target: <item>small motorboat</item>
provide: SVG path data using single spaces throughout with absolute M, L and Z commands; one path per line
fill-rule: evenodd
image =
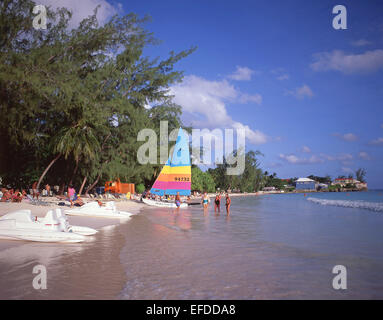
M 146 204 L 152 206 L 162 207 L 171 208 L 177 208 L 176 204 L 173 202 L 158 201 L 150 199 L 144 198 L 141 200 Z M 180 208 L 187 208 L 189 204 L 185 203 L 181 203 L 180 206 Z
M 115 201 L 111 201 L 101 206 L 96 202 L 92 202 L 85 204 L 81 207 L 67 210 L 64 212 L 68 215 L 75 215 L 86 216 L 97 217 L 110 218 L 127 219 L 131 217 L 132 213 L 122 211 L 118 211 L 115 205 Z
M 87 236 L 96 234 L 98 231 L 92 228 L 80 226 L 76 226 L 70 225 L 66 215 L 61 208 L 57 208 L 56 210 L 55 208 L 56 215 L 61 224 L 60 226 L 61 226 L 62 231 L 67 232 L 72 232 L 78 234 L 85 235 Z M 37 218 L 37 221 L 41 221 L 42 222 L 44 218 Z
M 83 242 L 86 238 L 84 235 L 78 234 L 70 230 L 65 231 L 65 227 L 62 225 L 62 221 L 57 216 L 56 211 L 52 210 L 49 210 L 44 218 L 40 219 L 33 217 L 30 210 L 17 210 L 19 211 L 12 212 L 5 215 L 0 218 L 0 238 L 4 239 L 36 241 L 43 242 L 63 242 L 68 243 Z

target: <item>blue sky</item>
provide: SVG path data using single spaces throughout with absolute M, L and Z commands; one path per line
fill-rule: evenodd
M 211 128 L 239 127 L 246 128 L 248 149 L 260 150 L 265 156 L 261 158 L 262 167 L 266 170 L 277 173 L 281 178 L 329 174 L 334 178 L 339 175 L 347 175 L 360 167 L 367 169 L 367 179 L 370 188 L 383 188 L 383 172 L 381 165 L 383 158 L 383 15 L 383 2 L 378 0 L 354 1 L 307 1 L 293 0 L 289 1 L 275 0 L 269 1 L 163 0 L 120 1 L 90 0 L 82 1 L 81 7 L 73 0 L 65 0 L 60 5 L 71 5 L 83 15 L 89 6 L 99 3 L 105 8 L 100 13 L 105 20 L 112 12 L 125 13 L 134 12 L 141 16 L 149 14 L 153 20 L 145 26 L 163 43 L 147 50 L 146 55 L 165 57 L 171 50 L 178 51 L 197 46 L 197 51 L 176 65 L 177 69 L 184 70 L 185 77 L 184 82 L 171 88 L 176 100 L 184 109 L 184 120 L 196 126 Z M 347 12 L 347 30 L 335 30 L 332 26 L 333 15 L 332 8 L 339 4 L 345 5 Z

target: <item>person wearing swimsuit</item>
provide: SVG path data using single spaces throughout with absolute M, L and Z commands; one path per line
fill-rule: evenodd
M 202 199 L 202 203 L 205 210 L 206 208 L 207 210 L 208 206 L 210 200 L 209 197 L 208 197 L 206 192 L 205 191 L 203 198 Z
M 177 211 L 180 207 L 181 201 L 179 192 L 177 192 L 177 194 L 175 198 L 175 203 L 177 207 Z
M 231 214 L 230 213 L 230 210 L 231 200 L 228 193 L 226 193 L 226 205 L 225 203 L 227 215 Z
M 219 194 L 217 194 L 215 198 L 214 204 L 215 204 L 214 210 L 216 213 L 217 208 L 219 213 L 220 211 L 220 207 L 221 195 Z

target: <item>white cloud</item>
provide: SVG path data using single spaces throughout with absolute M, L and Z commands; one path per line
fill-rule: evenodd
M 289 163 L 294 164 L 308 164 L 323 163 L 326 161 L 340 161 L 343 165 L 350 164 L 353 157 L 351 154 L 343 153 L 333 156 L 322 153 L 318 155 L 312 155 L 309 157 L 300 157 L 292 153 L 290 154 L 279 154 L 279 158 L 284 160 Z
M 279 157 L 279 158 L 284 160 L 292 164 L 305 164 L 322 163 L 325 161 L 319 157 L 315 155 L 313 155 L 309 158 L 300 158 L 294 154 L 290 154 L 288 155 L 284 154 L 280 154 Z
M 342 134 L 338 133 L 334 133 L 333 135 L 345 141 L 352 142 L 352 141 L 356 141 L 358 138 L 355 134 L 351 133 Z
M 383 138 L 381 137 L 378 138 L 373 140 L 369 142 L 369 144 L 374 145 L 379 145 L 383 144 Z
M 306 146 L 303 146 L 301 150 L 303 153 L 310 153 L 311 151 L 312 150 L 308 147 Z
M 353 173 L 354 172 L 351 168 L 347 167 L 342 167 L 341 170 L 346 173 Z
M 350 43 L 354 46 L 360 47 L 363 46 L 370 45 L 371 43 L 371 42 L 365 39 L 358 39 L 360 40 L 353 41 Z
M 310 98 L 314 95 L 311 89 L 308 85 L 305 84 L 301 87 L 299 87 L 292 91 L 287 91 L 286 94 L 289 95 L 293 96 L 298 99 L 301 100 L 305 98 L 306 97 Z
M 230 79 L 240 81 L 247 81 L 251 80 L 252 75 L 254 74 L 254 70 L 250 69 L 251 68 L 238 66 L 236 67 L 236 71 L 232 74 L 228 76 Z
M 291 77 L 289 75 L 284 68 L 278 68 L 271 70 L 272 71 L 270 72 L 278 77 L 276 79 L 281 81 L 286 80 L 287 80 Z
M 262 96 L 259 94 L 252 95 L 246 94 L 241 94 L 239 98 L 239 100 L 241 103 L 245 103 L 252 102 L 256 103 L 260 105 L 262 102 Z
M 64 7 L 70 9 L 73 14 L 70 23 L 69 27 L 72 28 L 77 27 L 82 20 L 90 15 L 92 15 L 95 8 L 100 5 L 97 15 L 98 21 L 101 25 L 105 23 L 114 15 L 122 11 L 122 7 L 120 3 L 115 6 L 111 5 L 108 1 L 104 0 L 41 0 L 37 3 L 49 6 L 53 9 Z
M 253 131 L 248 125 L 245 125 L 239 122 L 234 122 L 233 121 L 232 126 L 234 129 L 241 129 L 245 130 L 246 138 L 251 142 L 255 144 L 261 144 L 266 143 L 268 138 L 267 137 L 265 134 L 258 130 Z
M 277 80 L 283 81 L 284 80 L 288 80 L 289 79 L 289 75 L 287 74 L 283 74 L 279 76 L 278 75 Z
M 371 160 L 371 158 L 367 152 L 362 151 L 358 153 L 359 158 L 360 158 L 364 160 Z
M 339 71 L 346 74 L 357 73 L 362 73 L 373 72 L 383 68 L 383 50 L 379 49 L 371 51 L 367 51 L 361 54 L 347 54 L 339 50 L 335 50 L 331 52 L 326 52 L 315 54 L 314 57 L 317 60 L 309 66 L 315 71 L 325 71 L 332 70 Z
M 276 162 L 272 162 L 267 164 L 264 166 L 267 168 L 273 169 L 271 168 L 277 168 L 282 166 L 282 163 Z
M 174 96 L 174 102 L 178 104 L 182 107 L 184 112 L 190 119 L 194 125 L 213 128 L 221 127 L 227 127 L 231 128 L 244 129 L 246 133 L 246 137 L 251 143 L 256 144 L 265 143 L 268 139 L 265 134 L 258 130 L 253 130 L 248 126 L 234 120 L 227 114 L 226 105 L 226 101 L 242 102 L 251 100 L 249 95 L 244 95 L 233 87 L 227 80 L 216 81 L 212 81 L 193 75 L 185 77 L 182 83 L 175 85 L 170 88 L 170 94 Z M 260 102 L 261 96 L 258 97 L 253 99 L 254 103 L 256 101 Z
M 329 161 L 348 161 L 353 159 L 353 156 L 350 154 L 346 153 L 342 153 L 335 156 L 328 155 L 323 153 L 321 153 L 320 156 L 325 159 Z

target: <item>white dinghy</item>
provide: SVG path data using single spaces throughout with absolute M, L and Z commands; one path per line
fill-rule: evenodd
M 67 210 L 64 212 L 68 215 L 89 216 L 95 217 L 112 218 L 126 219 L 129 218 L 132 214 L 128 212 L 118 211 L 115 205 L 115 201 L 111 201 L 102 206 L 101 206 L 96 202 L 92 202 L 85 204 L 81 207 Z
M 150 199 L 143 198 L 142 201 L 146 204 L 150 205 L 151 206 L 163 207 L 170 208 L 177 208 L 176 204 L 173 202 L 158 201 Z M 181 203 L 180 206 L 180 208 L 187 208 L 188 206 L 188 204 L 186 203 Z
M 56 208 L 58 209 L 55 209 L 57 219 L 60 221 L 60 226 L 62 231 L 67 232 L 71 232 L 87 236 L 96 234 L 98 231 L 92 228 L 80 226 L 76 226 L 70 225 L 66 215 L 61 208 Z M 41 221 L 42 222 L 44 218 L 37 218 L 37 221 Z
M 0 218 L 0 238 L 4 239 L 36 241 L 43 242 L 64 242 L 68 243 L 81 242 L 86 239 L 84 235 L 78 234 L 71 231 L 64 231 L 62 224 L 55 211 L 49 210 L 44 218 L 39 221 L 37 218 L 33 218 L 30 210 L 19 210 L 5 215 Z

